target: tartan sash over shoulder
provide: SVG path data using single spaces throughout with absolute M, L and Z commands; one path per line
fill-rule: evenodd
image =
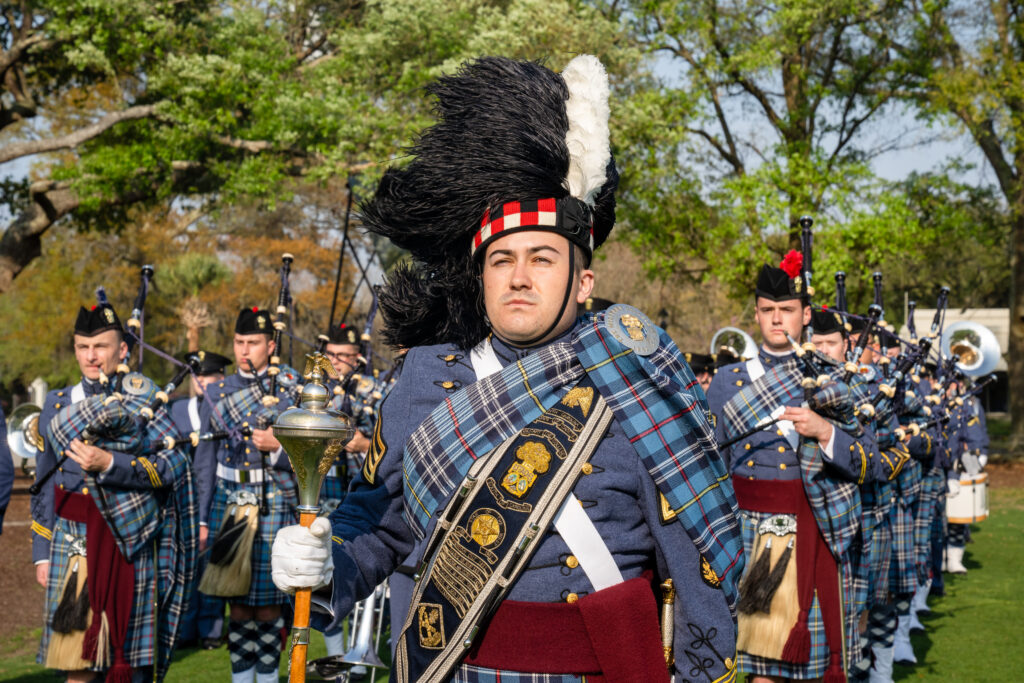
M 742 541 L 736 517 L 736 506 L 728 471 L 717 450 L 702 391 L 671 338 L 659 329 L 659 347 L 650 356 L 641 356 L 609 334 L 604 312 L 583 316 L 570 341 L 552 344 L 488 377 L 463 388 L 442 401 L 408 439 L 404 455 L 404 516 L 417 537 L 423 537 L 433 514 L 440 511 L 476 459 L 484 456 L 556 404 L 586 372 L 607 402 L 631 443 L 693 542 L 721 580 L 731 609 L 735 609 L 736 585 L 743 568 Z

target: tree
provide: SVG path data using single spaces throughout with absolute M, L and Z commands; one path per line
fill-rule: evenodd
M 900 93 L 919 106 L 922 115 L 940 123 L 953 123 L 968 133 L 992 170 L 1008 214 L 1011 228 L 1010 251 L 1011 286 L 1009 292 L 1010 340 L 1007 358 L 1010 384 L 1010 406 L 1013 427 L 1011 446 L 1017 452 L 1024 447 L 1024 278 L 1024 90 L 1024 5 L 1018 0 L 991 0 L 982 4 L 944 0 L 930 2 L 911 1 L 911 20 L 899 35 L 900 65 L 910 77 L 908 87 Z
M 89 228 L 111 230 L 125 226 L 136 207 L 166 207 L 187 197 L 207 211 L 256 198 L 269 208 L 289 198 L 290 178 L 316 182 L 362 170 L 371 180 L 423 124 L 429 108 L 420 86 L 471 56 L 494 52 L 522 57 L 566 59 L 580 50 L 602 54 L 618 70 L 632 62 L 618 42 L 618 27 L 574 0 L 427 0 L 415 3 L 381 0 L 187 2 L 168 0 L 155 2 L 72 0 L 38 5 L 27 1 L 7 7 L 5 43 L 8 67 L 0 119 L 45 119 L 46 125 L 15 127 L 0 151 L 0 161 L 47 152 L 46 163 L 29 182 L 8 181 L 6 198 L 15 215 L 0 241 L 0 293 L 10 290 L 13 280 L 40 252 L 40 235 L 61 219 Z
M 867 133 L 879 116 L 893 110 L 891 48 L 885 31 L 898 21 L 900 2 L 826 2 L 803 0 L 771 5 L 758 1 L 692 3 L 674 0 L 639 0 L 605 7 L 606 13 L 626 24 L 654 62 L 650 79 L 629 101 L 618 139 L 627 146 L 622 206 L 629 241 L 644 254 L 648 270 L 659 275 L 714 275 L 740 297 L 749 295 L 755 270 L 764 261 L 775 261 L 799 243 L 798 217 L 806 213 L 816 217 L 815 271 L 823 274 L 837 269 L 868 274 L 886 258 L 911 248 L 918 236 L 916 222 L 897 191 L 870 171 L 870 157 L 892 147 L 892 140 L 875 141 Z M 850 278 L 851 289 L 867 289 L 870 280 Z M 820 294 L 829 290 L 831 277 L 818 277 Z

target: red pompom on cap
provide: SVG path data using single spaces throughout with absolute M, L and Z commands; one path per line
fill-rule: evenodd
M 97 309 L 97 305 L 95 304 L 93 305 L 92 305 L 90 310 L 95 311 Z
M 252 312 L 255 313 L 257 313 L 259 309 L 258 308 L 257 306 L 253 306 L 252 308 Z
M 790 250 L 784 257 L 779 266 L 790 278 L 794 278 L 800 275 L 803 264 L 803 256 L 801 252 L 794 250 Z

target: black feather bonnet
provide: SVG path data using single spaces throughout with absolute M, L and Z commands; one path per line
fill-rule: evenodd
M 412 162 L 386 171 L 373 198 L 360 207 L 364 226 L 410 252 L 413 259 L 393 270 L 380 293 L 380 309 L 387 325 L 386 338 L 390 344 L 407 347 L 450 342 L 463 349 L 472 348 L 490 332 L 483 310 L 477 257 L 491 240 L 511 231 L 528 229 L 558 232 L 582 248 L 588 257 L 609 235 L 615 220 L 615 190 L 619 180 L 608 142 L 608 79 L 603 67 L 594 56 L 579 56 L 560 75 L 537 63 L 490 56 L 465 63 L 455 75 L 442 77 L 427 90 L 435 98 L 436 123 L 422 133 L 410 151 Z

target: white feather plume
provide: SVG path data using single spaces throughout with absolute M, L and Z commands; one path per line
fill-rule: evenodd
M 582 55 L 571 60 L 561 74 L 568 87 L 569 95 L 566 105 L 569 126 L 566 136 L 566 142 L 570 156 L 569 170 L 564 183 L 570 194 L 592 207 L 598 192 L 606 180 L 606 169 L 611 155 L 609 137 L 609 82 L 605 68 L 597 57 L 590 55 Z

